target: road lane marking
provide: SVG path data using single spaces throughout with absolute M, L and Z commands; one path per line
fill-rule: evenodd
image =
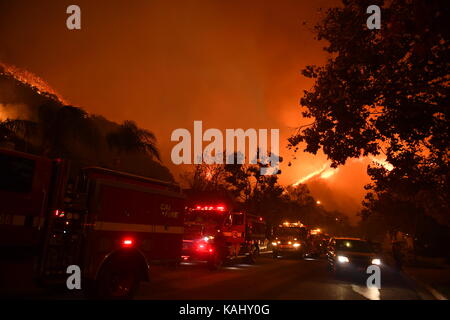
M 369 288 L 352 284 L 351 287 L 353 291 L 361 295 L 367 299 L 372 300 L 380 300 L 380 293 L 379 289 L 375 288 Z

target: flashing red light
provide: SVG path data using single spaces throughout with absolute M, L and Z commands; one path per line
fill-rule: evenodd
M 57 217 L 64 217 L 65 214 L 64 211 L 57 209 L 54 211 L 54 215 Z
M 135 244 L 134 243 L 133 239 L 127 238 L 125 239 L 123 239 L 121 245 L 122 243 L 122 247 L 131 247 Z
M 214 251 L 213 247 L 212 247 L 206 243 L 202 242 L 197 245 L 197 251 L 202 252 L 208 253 L 212 253 Z
M 211 210 L 221 211 L 225 211 L 226 209 L 227 208 L 223 205 L 213 206 L 202 206 L 198 205 L 194 207 L 196 208 L 194 209 L 198 210 L 213 211 Z

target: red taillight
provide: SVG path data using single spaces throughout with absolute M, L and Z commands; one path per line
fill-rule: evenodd
M 122 247 L 131 247 L 135 244 L 134 243 L 133 239 L 127 238 L 125 239 L 123 239 L 121 243 Z

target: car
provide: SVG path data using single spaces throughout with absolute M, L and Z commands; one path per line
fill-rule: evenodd
M 372 244 L 372 243 L 366 240 L 358 238 L 342 237 L 334 237 L 331 238 L 327 247 L 327 254 L 328 267 L 330 271 L 337 275 L 345 273 L 361 273 L 366 272 L 368 266 L 373 265 L 381 266 L 382 262 L 381 258 Z

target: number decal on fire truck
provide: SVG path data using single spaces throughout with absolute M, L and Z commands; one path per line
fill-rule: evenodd
M 162 215 L 171 218 L 177 218 L 178 216 L 178 212 L 176 211 L 171 211 L 171 205 L 166 203 L 162 203 L 160 206 L 161 212 Z
M 0 214 L 0 224 L 14 224 L 12 223 L 13 219 L 13 216 L 9 214 L 10 215 L 6 214 Z

